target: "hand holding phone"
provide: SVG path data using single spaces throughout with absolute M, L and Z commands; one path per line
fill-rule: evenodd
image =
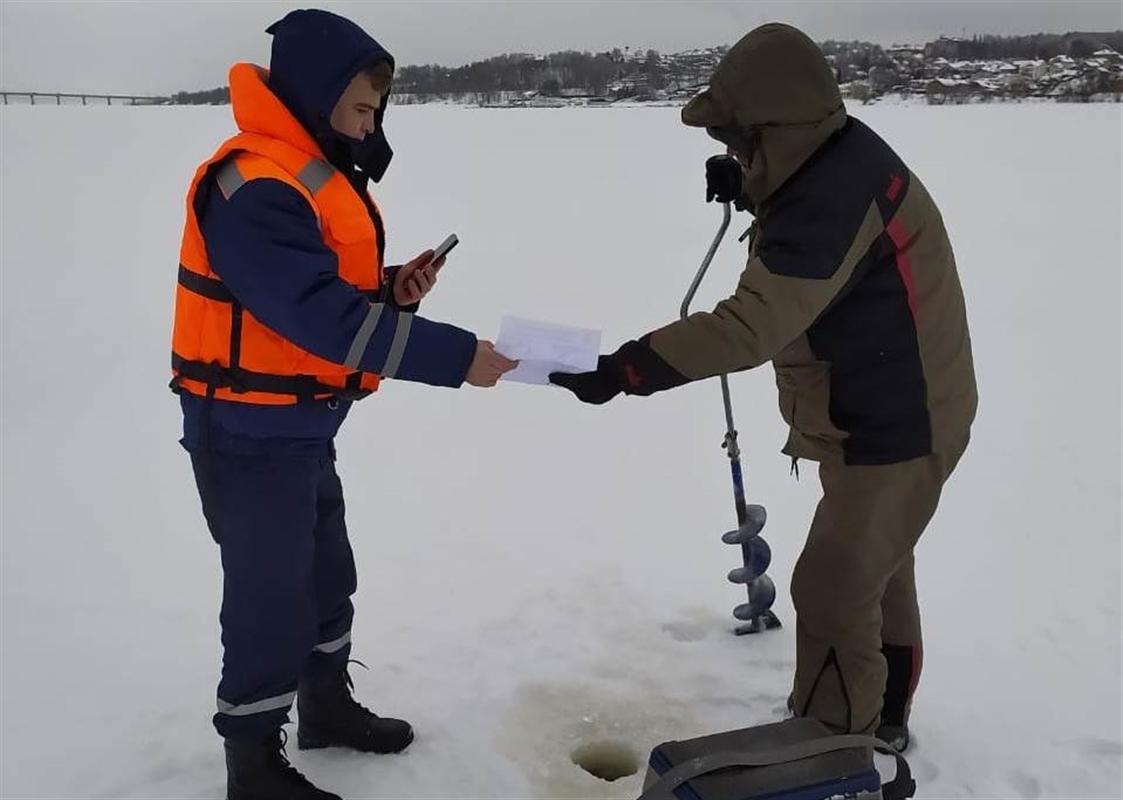
M 435 262 L 446 256 L 459 242 L 458 238 L 456 234 L 450 234 L 433 252 L 432 262 Z
M 458 237 L 454 233 L 448 237 L 434 250 L 423 253 L 400 268 L 395 279 L 394 292 L 395 301 L 402 307 L 418 303 L 431 291 L 437 279 L 437 274 L 443 264 L 442 260 L 458 243 Z

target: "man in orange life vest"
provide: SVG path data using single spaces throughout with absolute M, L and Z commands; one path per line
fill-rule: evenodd
M 443 265 L 427 250 L 402 267 L 383 267 L 386 230 L 365 185 L 382 177 L 392 154 L 381 126 L 394 66 L 392 56 L 358 26 L 327 11 L 294 11 L 274 25 L 270 70 L 239 63 L 229 72 L 233 110 L 239 131 L 200 167 L 190 185 L 179 269 L 172 354 L 173 380 L 184 414 L 183 446 L 189 450 L 206 521 L 221 551 L 224 579 L 221 619 L 224 654 L 214 725 L 225 741 L 229 798 L 240 800 L 336 798 L 314 787 L 286 761 L 280 730 L 294 699 L 298 706 L 300 749 L 337 746 L 378 753 L 399 752 L 414 739 L 408 722 L 376 716 L 352 698 L 348 665 L 356 574 L 344 520 L 342 487 L 335 471 L 333 440 L 352 402 L 373 392 L 384 377 L 449 387 L 491 386 L 514 365 L 470 332 L 414 314 Z

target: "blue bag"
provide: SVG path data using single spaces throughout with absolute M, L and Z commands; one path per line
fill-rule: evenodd
M 888 744 L 871 736 L 833 735 L 818 721 L 810 718 L 793 718 L 782 722 L 725 732 L 683 741 L 666 742 L 653 749 L 641 800 L 826 800 L 830 798 L 853 798 L 857 800 L 906 800 L 916 791 L 906 760 Z M 873 762 L 873 750 L 893 755 L 898 765 L 895 779 L 884 787 Z

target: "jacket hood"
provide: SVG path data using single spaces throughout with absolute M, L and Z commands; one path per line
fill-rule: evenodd
M 688 126 L 738 129 L 746 140 L 755 142 L 754 153 L 741 154 L 750 160 L 746 175 L 746 193 L 757 206 L 792 176 L 829 137 L 846 123 L 846 112 L 832 67 L 812 40 L 796 28 L 780 23 L 768 23 L 749 32 L 729 50 L 716 67 L 708 87 L 683 108 L 682 121 Z
M 338 15 L 323 10 L 295 10 L 266 29 L 273 36 L 269 74 L 269 87 L 296 118 L 320 143 L 327 152 L 334 149 L 331 140 L 337 138 L 330 127 L 329 121 L 332 110 L 351 80 L 363 69 L 380 62 L 387 62 L 393 70 L 394 62 L 392 55 L 358 25 Z M 379 128 L 384 109 L 378 113 Z

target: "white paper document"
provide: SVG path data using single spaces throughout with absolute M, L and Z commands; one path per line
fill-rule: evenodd
M 507 358 L 520 361 L 519 366 L 503 376 L 503 380 L 540 385 L 549 385 L 548 375 L 552 372 L 578 373 L 595 370 L 600 352 L 601 331 L 579 328 L 509 316 L 503 316 L 495 349 Z

